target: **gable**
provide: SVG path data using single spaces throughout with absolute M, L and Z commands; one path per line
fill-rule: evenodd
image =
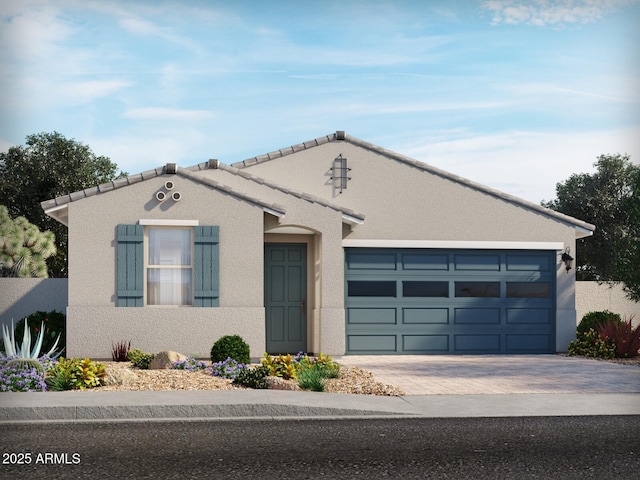
M 444 171 L 337 131 L 337 133 L 234 164 L 232 166 L 278 183 L 292 185 L 313 195 L 328 199 L 345 207 L 368 215 L 365 225 L 353 234 L 380 238 L 397 237 L 400 231 L 405 238 L 427 236 L 437 239 L 501 238 L 505 239 L 547 237 L 552 231 L 574 228 L 576 238 L 591 235 L 595 226 Z M 335 180 L 335 162 L 339 157 L 346 160 L 346 188 L 337 188 Z

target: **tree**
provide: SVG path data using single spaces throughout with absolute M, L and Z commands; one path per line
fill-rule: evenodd
M 596 229 L 592 237 L 577 240 L 577 262 L 576 275 L 578 280 L 594 280 L 600 282 L 622 282 L 625 291 L 630 299 L 640 302 L 640 166 L 632 164 L 629 155 L 615 155 L 600 155 L 594 165 L 598 170 L 593 174 L 573 174 L 565 182 L 556 184 L 557 199 L 542 205 L 557 211 L 580 219 L 596 225 Z
M 89 147 L 74 140 L 68 140 L 58 132 L 33 134 L 26 137 L 26 146 L 15 146 L 0 155 L 0 204 L 5 205 L 11 217 L 23 216 L 42 231 L 48 230 L 54 233 L 56 240 L 57 253 L 47 260 L 49 275 L 53 277 L 67 277 L 67 227 L 44 214 L 40 202 L 107 182 L 116 178 L 117 165 L 111 162 L 108 157 L 96 156 Z M 127 174 L 120 173 L 119 177 Z
M 50 231 L 42 232 L 23 217 L 19 217 L 14 220 L 9 215 L 6 207 L 0 204 L 0 277 L 23 277 L 46 278 L 48 274 L 46 259 L 54 255 L 56 251 L 54 234 Z

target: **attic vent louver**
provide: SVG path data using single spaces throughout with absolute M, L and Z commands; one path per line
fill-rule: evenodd
M 347 181 L 352 179 L 348 175 L 348 173 L 351 169 L 347 167 L 347 159 L 340 155 L 334 159 L 332 169 L 332 177 L 334 190 L 336 190 L 340 193 L 347 188 Z
M 177 165 L 174 163 L 167 163 L 165 169 L 165 173 L 168 174 L 175 174 L 177 171 Z
M 211 169 L 218 169 L 219 167 L 219 161 L 216 159 L 210 159 L 208 162 L 208 168 Z

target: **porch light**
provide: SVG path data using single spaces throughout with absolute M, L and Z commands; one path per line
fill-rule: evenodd
M 572 263 L 574 259 L 569 253 L 571 248 L 567 247 L 561 257 L 562 262 L 565 264 L 566 271 L 568 272 L 570 271 L 572 267 Z

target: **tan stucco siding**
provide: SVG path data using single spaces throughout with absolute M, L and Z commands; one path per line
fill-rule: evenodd
M 365 215 L 365 222 L 348 236 L 353 239 L 405 239 L 501 241 L 548 241 L 550 237 L 574 236 L 572 227 L 531 210 L 442 177 L 346 142 L 331 142 L 326 144 L 277 159 L 256 164 L 246 169 L 248 173 L 284 185 L 294 185 L 296 189 L 322 198 Z M 341 195 L 334 189 L 330 178 L 333 159 L 340 154 L 347 159 L 350 179 Z
M 220 229 L 220 306 L 260 306 L 263 298 L 262 254 L 263 212 L 260 208 L 187 179 L 174 176 L 163 176 L 106 193 L 87 198 L 69 205 L 69 271 L 69 306 L 114 306 L 116 301 L 116 224 L 136 224 L 140 219 L 187 220 L 198 220 L 200 225 L 218 225 Z M 182 200 L 176 203 L 170 200 L 160 203 L 155 198 L 155 194 L 169 177 L 177 184 L 174 190 L 182 193 Z

